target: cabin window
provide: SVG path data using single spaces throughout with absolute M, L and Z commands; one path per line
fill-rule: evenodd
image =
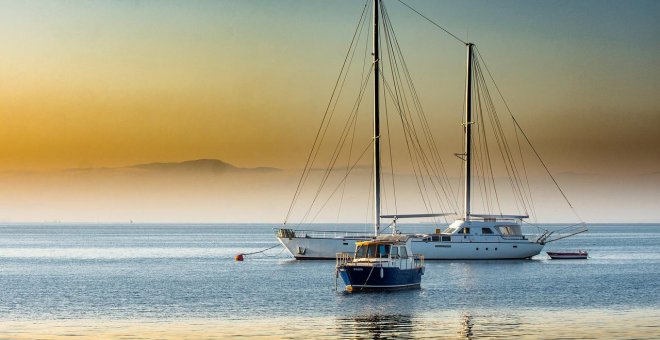
M 355 257 L 358 258 L 362 258 L 367 257 L 367 248 L 369 247 L 362 246 L 358 246 Z
M 465 227 L 465 228 L 460 229 L 458 233 L 465 234 L 470 234 L 470 229 L 469 227 Z
M 451 237 L 449 236 L 442 236 L 442 241 L 447 242 L 451 241 Z
M 502 235 L 508 236 L 511 235 L 516 235 L 516 231 L 514 227 L 512 226 L 500 226 L 498 227 Z
M 379 245 L 378 246 L 378 250 L 377 257 L 384 258 L 388 257 L 390 248 L 390 245 L 385 245 L 381 244 Z
M 434 241 L 439 241 L 439 236 L 437 235 L 433 235 L 432 237 L 431 235 L 431 240 Z
M 399 257 L 398 248 L 399 247 L 394 246 L 392 247 L 391 248 L 391 257 L 393 258 L 397 258 Z
M 493 234 L 493 231 L 489 228 L 482 228 L 482 234 Z
M 449 234 L 453 233 L 456 229 L 457 228 L 449 227 L 444 231 L 444 233 Z
M 364 246 L 359 246 L 356 252 L 356 257 L 363 258 L 371 258 L 376 257 L 377 253 L 377 245 L 366 245 Z
M 407 251 L 405 247 L 401 246 L 403 247 L 399 247 L 400 258 L 401 257 L 403 259 L 407 259 L 408 257 Z

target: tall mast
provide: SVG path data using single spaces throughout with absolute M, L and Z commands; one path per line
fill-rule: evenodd
M 380 143 L 379 139 L 380 135 L 379 98 L 379 19 L 379 4 L 380 0 L 373 0 L 373 49 L 374 79 L 374 138 L 374 158 L 373 162 L 374 174 L 374 235 L 377 236 L 379 232 L 380 224 L 380 214 L 381 208 L 380 199 L 381 171 L 380 148 Z
M 464 197 L 464 220 L 469 221 L 471 210 L 470 204 L 471 182 L 471 145 L 472 137 L 471 139 L 472 131 L 472 93 L 471 89 L 472 85 L 472 47 L 475 46 L 471 43 L 467 43 L 467 65 L 465 105 L 465 120 L 464 124 L 465 138 L 465 161 L 464 176 L 465 180 Z

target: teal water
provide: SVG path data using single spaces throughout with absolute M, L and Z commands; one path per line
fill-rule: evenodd
M 48 337 L 66 336 L 49 330 L 69 327 L 79 335 L 107 334 L 116 325 L 124 325 L 135 337 L 176 337 L 195 334 L 199 337 L 265 336 L 298 338 L 312 335 L 331 338 L 446 337 L 450 338 L 511 337 L 549 338 L 576 337 L 601 337 L 604 330 L 609 337 L 630 338 L 660 338 L 660 225 L 594 225 L 588 233 L 550 244 L 544 250 L 589 250 L 589 260 L 549 260 L 544 252 L 530 260 L 484 261 L 429 261 L 420 290 L 375 294 L 348 294 L 335 291 L 334 261 L 294 261 L 278 248 L 234 262 L 234 254 L 257 251 L 276 244 L 271 225 L 0 225 L 0 337 L 18 338 L 33 335 L 23 327 L 37 327 Z M 189 325 L 205 325 L 201 334 Z M 90 324 L 106 325 L 92 329 L 86 328 Z M 168 333 L 167 329 L 178 329 L 183 333 Z M 415 231 L 422 231 L 426 226 L 414 226 Z M 152 329 L 148 334 L 140 334 L 144 329 Z

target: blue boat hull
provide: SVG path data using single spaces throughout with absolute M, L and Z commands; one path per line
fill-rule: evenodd
M 339 266 L 339 274 L 346 285 L 346 290 L 350 292 L 359 291 L 388 290 L 419 288 L 424 271 L 423 267 L 408 269 L 402 269 L 395 267 L 349 266 Z

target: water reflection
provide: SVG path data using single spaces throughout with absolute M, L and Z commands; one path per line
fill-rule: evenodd
M 473 330 L 472 332 L 473 324 L 472 315 L 468 313 L 463 315 L 462 326 L 462 330 L 458 333 L 462 338 L 472 340 L 473 338 Z
M 413 317 L 409 315 L 399 314 L 373 314 L 372 315 L 345 317 L 338 317 L 336 321 L 340 334 L 350 338 L 371 339 L 394 339 L 411 338 L 415 337 Z
M 22 320 L 8 320 L 0 318 L 0 339 L 70 339 L 74 335 L 84 338 L 99 339 L 139 338 L 144 339 L 218 339 L 231 338 L 254 339 L 416 339 L 455 339 L 459 340 L 488 338 L 509 339 L 612 339 L 660 339 L 660 311 L 654 308 L 633 311 L 575 310 L 550 311 L 528 310 L 513 312 L 498 310 L 472 310 L 461 313 L 455 310 L 445 310 L 441 312 L 407 313 L 376 313 L 330 318 L 326 316 L 302 317 L 255 317 L 248 319 L 214 319 L 210 318 L 180 319 L 142 319 L 124 320 L 118 319 Z

